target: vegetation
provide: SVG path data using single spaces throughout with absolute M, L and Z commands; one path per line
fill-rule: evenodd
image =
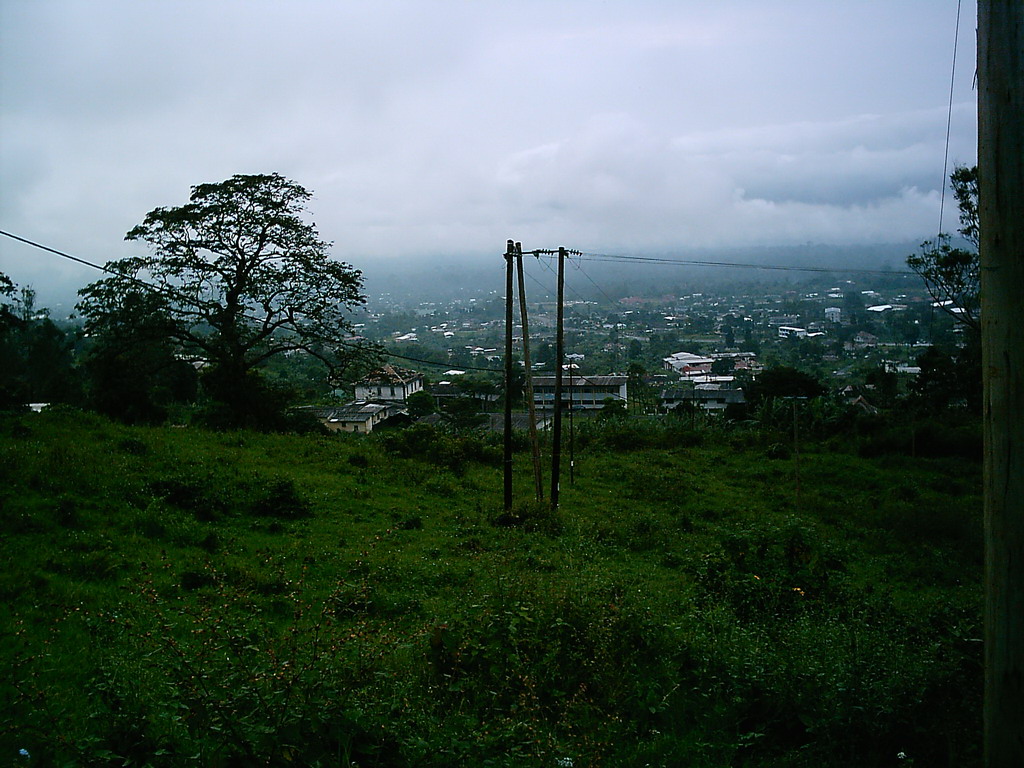
M 75 333 L 67 333 L 50 320 L 47 310 L 36 307 L 34 290 L 27 287 L 18 288 L 6 275 L 0 272 L 0 360 L 4 361 L 0 369 L 0 409 L 22 406 L 31 402 L 61 401 L 78 403 L 82 400 L 81 379 L 73 369 L 73 360 L 77 339 Z
M 500 450 L 485 436 L 442 433 L 420 426 L 377 437 L 290 435 L 130 426 L 66 407 L 0 419 L 0 540 L 4 680 L 0 684 L 0 761 L 14 765 L 594 766 L 963 766 L 980 765 L 981 613 L 980 471 L 975 427 L 843 415 L 813 401 L 799 403 L 801 445 L 791 452 L 793 407 L 767 398 L 749 423 L 610 418 L 578 425 L 575 484 L 563 483 L 560 510 L 526 501 L 501 512 Z M 517 456 L 519 497 L 533 498 L 527 452 Z
M 150 359 L 176 352 L 204 363 L 203 386 L 214 406 L 207 419 L 220 427 L 259 426 L 267 416 L 282 410 L 258 371 L 271 358 L 301 350 L 335 371 L 353 361 L 357 350 L 343 341 L 351 334 L 350 311 L 363 303 L 361 274 L 349 265 L 329 258 L 328 246 L 302 217 L 311 194 L 303 187 L 278 175 L 235 175 L 224 182 L 194 186 L 188 205 L 154 209 L 125 238 L 148 243 L 154 255 L 123 259 L 105 265 L 109 276 L 82 289 L 78 308 L 86 318 L 85 330 L 101 339 L 93 360 L 106 370 L 127 378 L 141 366 L 147 371 L 163 368 Z
M 954 246 L 948 234 L 940 234 L 935 241 L 926 241 L 921 244 L 919 253 L 908 256 L 907 263 L 922 279 L 929 294 L 940 307 L 975 332 L 980 332 L 980 261 L 978 251 L 980 239 L 978 197 L 978 167 L 956 167 L 949 178 L 959 210 L 960 227 L 957 231 L 972 248 L 968 249 Z
M 610 400 L 591 418 L 571 421 L 559 510 L 534 500 L 525 435 L 515 435 L 518 503 L 506 511 L 499 504 L 503 453 L 480 413 L 507 396 L 517 400 L 522 382 L 501 389 L 487 373 L 457 378 L 432 425 L 380 429 L 371 436 L 331 434 L 283 415 L 300 387 L 307 403 L 340 385 L 330 373 L 352 358 L 342 343 L 349 309 L 362 302 L 360 273 L 326 259 L 326 245 L 300 217 L 309 192 L 277 176 L 244 176 L 195 188 L 188 206 L 153 211 L 128 235 L 153 245 L 154 255 L 109 264 L 110 276 L 82 291 L 85 330 L 54 324 L 26 290 L 0 275 L 0 452 L 1 596 L 0 762 L 30 766 L 597 766 L 980 766 L 981 631 L 980 400 L 976 336 L 930 320 L 926 303 L 885 320 L 869 318 L 862 292 L 842 291 L 844 320 L 831 339 L 770 339 L 763 324 L 701 295 L 674 327 L 653 331 L 665 314 L 641 307 L 617 317 L 573 316 L 572 344 L 589 344 L 587 365 L 628 370 L 633 408 Z M 733 349 L 741 337 L 744 348 L 765 344 L 765 370 L 746 384 L 747 402 L 711 419 L 695 409 L 659 416 L 649 369 L 685 342 Z M 858 350 L 856 336 L 878 330 L 893 344 L 917 343 L 926 324 L 933 347 L 918 355 L 919 375 L 902 383 L 883 354 Z M 817 292 L 790 292 L 773 311 L 810 318 L 821 309 Z M 941 245 L 915 266 L 964 274 Z M 962 233 L 970 240 L 970 178 L 959 171 Z M 972 317 L 969 285 L 949 292 L 957 321 Z M 421 392 L 408 403 L 417 416 L 438 408 L 431 396 Z M 451 364 L 476 361 L 481 348 L 449 351 Z M 441 340 L 463 332 L 461 322 L 429 329 Z M 410 315 L 381 322 L 396 332 L 417 321 Z M 537 359 L 552 364 L 550 344 L 540 344 Z M 26 414 L 27 402 L 63 404 Z M 465 334 L 497 334 L 486 323 Z M 500 317 L 496 298 L 482 309 Z

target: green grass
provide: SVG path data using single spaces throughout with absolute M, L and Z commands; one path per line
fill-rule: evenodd
M 776 450 L 777 437 L 719 427 L 640 431 L 633 444 L 621 424 L 582 432 L 572 485 L 564 476 L 558 513 L 533 502 L 527 453 L 517 455 L 516 508 L 502 512 L 499 455 L 487 440 L 462 440 L 420 430 L 376 439 L 124 427 L 87 413 L 61 410 L 0 420 L 0 542 L 4 681 L 1 687 L 0 762 L 27 765 L 335 765 L 426 766 L 481 765 L 843 766 L 980 765 L 980 466 L 969 460 L 829 450 L 837 440 L 801 447 L 798 495 L 795 460 Z

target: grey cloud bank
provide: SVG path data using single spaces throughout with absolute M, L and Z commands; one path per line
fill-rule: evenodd
M 278 171 L 315 191 L 311 214 L 339 257 L 360 267 L 430 257 L 493 258 L 511 236 L 530 246 L 564 245 L 605 252 L 782 245 L 811 241 L 842 244 L 919 240 L 934 234 L 938 221 L 956 3 L 918 0 L 840 4 L 816 2 L 516 2 L 81 2 L 0 0 L 0 227 L 99 263 L 134 251 L 122 236 L 153 207 L 184 203 L 190 186 L 236 174 Z M 976 152 L 973 9 L 963 9 L 951 128 L 951 161 L 973 164 Z M 4 239 L 0 244 L 0 270 L 40 291 L 95 280 L 96 273 Z

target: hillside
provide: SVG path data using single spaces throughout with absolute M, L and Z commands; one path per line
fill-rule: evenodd
M 580 428 L 574 484 L 564 477 L 559 513 L 527 501 L 502 514 L 500 452 L 487 438 L 449 436 L 419 428 L 367 438 L 125 427 L 86 412 L 58 409 L 0 419 L 0 486 L 3 694 L 0 760 L 24 765 L 697 766 L 980 765 L 981 629 L 981 462 L 960 456 L 912 456 L 930 442 L 841 437 L 802 444 L 797 458 L 779 433 L 710 424 L 651 427 L 623 422 Z M 531 498 L 527 451 L 517 455 L 517 496 Z

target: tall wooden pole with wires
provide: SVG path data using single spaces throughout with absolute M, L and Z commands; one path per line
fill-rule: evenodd
M 564 360 L 564 270 L 566 250 L 563 246 L 558 248 L 556 329 L 555 380 L 553 410 L 552 441 L 552 471 L 550 497 L 551 508 L 557 508 L 559 504 L 559 493 L 561 450 L 562 412 L 562 379 Z
M 981 277 L 981 314 L 984 398 L 984 497 L 986 570 L 984 742 L 987 768 L 1018 768 L 1024 764 L 1024 439 L 1024 274 L 1024 37 L 1024 4 L 1019 0 L 980 0 L 978 5 L 979 209 Z
M 526 396 L 528 407 L 529 424 L 528 426 L 532 453 L 535 489 L 535 494 L 537 501 L 543 501 L 543 480 L 540 455 L 539 441 L 537 431 L 529 340 L 529 327 L 525 288 L 523 256 L 521 243 L 516 242 L 515 247 L 521 320 L 523 339 L 523 356 Z
M 504 449 L 504 510 L 511 510 L 513 503 L 513 484 L 512 417 L 513 347 L 513 257 L 515 253 L 515 247 L 512 240 L 508 240 L 505 256 L 506 264 L 506 311 L 505 358 L 504 375 L 505 379 L 504 435 L 503 445 Z

